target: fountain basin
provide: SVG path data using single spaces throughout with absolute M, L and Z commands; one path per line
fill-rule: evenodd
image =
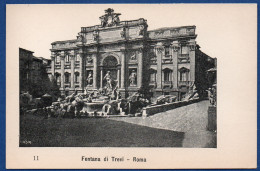
M 85 112 L 89 113 L 87 114 L 93 114 L 91 115 L 95 114 L 93 113 L 102 114 L 102 109 L 105 104 L 104 102 L 84 102 L 84 105 L 82 110 Z

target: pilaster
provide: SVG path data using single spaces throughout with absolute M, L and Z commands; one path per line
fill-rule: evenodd
M 125 77 L 126 63 L 126 58 L 125 60 L 126 56 L 126 50 L 124 49 L 120 51 L 122 52 L 122 54 L 121 61 L 122 59 L 121 64 L 121 88 L 125 88 Z
M 163 48 L 164 50 L 163 46 L 156 46 L 155 48 L 157 59 L 157 81 L 156 79 L 157 83 L 157 89 L 162 89 L 162 58 Z
M 97 54 L 98 56 L 97 52 L 93 57 L 93 88 L 96 89 L 97 89 Z
M 80 48 L 79 53 L 80 54 L 79 57 L 80 57 L 79 60 L 80 61 L 79 68 L 80 72 L 79 73 L 79 88 L 83 89 L 81 88 L 85 87 L 83 85 L 83 73 L 84 75 L 83 71 L 83 67 L 84 69 L 83 64 L 83 56 L 84 56 L 82 48 L 81 50 Z
M 64 60 L 65 56 L 64 52 L 61 52 L 60 56 L 61 64 L 61 89 L 64 90 L 64 73 L 65 61 Z
M 138 62 L 138 66 L 137 79 L 137 84 L 139 88 L 141 88 L 143 83 L 142 84 L 143 72 L 143 50 L 141 47 L 139 50 L 138 48 L 137 54 L 138 54 L 137 58 Z
M 75 87 L 75 81 L 74 77 L 75 75 L 75 71 L 74 66 L 75 68 L 75 56 L 74 51 L 70 54 L 71 66 L 71 88 L 74 89 Z
M 170 50 L 172 57 L 173 64 L 172 67 L 172 71 L 173 71 L 172 75 L 173 85 L 173 89 L 177 89 L 178 87 L 178 54 L 180 47 L 177 41 L 175 42 L 173 42 L 170 47 L 171 50 Z
M 51 73 L 54 78 L 55 75 L 55 57 L 53 54 L 51 57 Z
M 195 54 L 196 42 L 194 41 L 189 41 L 189 50 L 190 66 L 190 85 L 192 85 L 195 81 Z
M 101 66 L 100 71 L 100 88 L 103 88 L 103 76 L 104 78 L 103 73 L 103 68 Z

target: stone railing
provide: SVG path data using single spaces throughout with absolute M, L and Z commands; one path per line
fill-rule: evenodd
M 189 54 L 179 54 L 178 57 L 181 58 L 189 58 Z
M 189 86 L 190 81 L 189 83 L 189 81 L 179 81 L 178 84 L 180 86 Z
M 149 84 L 149 86 L 153 86 L 155 88 L 157 85 L 156 81 L 150 81 Z
M 67 69 L 71 68 L 71 65 L 70 64 L 66 64 L 65 66 L 64 64 L 64 68 Z
M 165 56 L 162 60 L 163 63 L 171 63 L 172 61 L 172 57 L 170 56 L 166 57 Z
M 200 100 L 199 98 L 195 98 L 190 100 L 185 101 L 181 101 L 170 103 L 159 105 L 150 106 L 145 108 L 143 108 L 142 116 L 145 117 L 147 117 L 153 115 L 157 113 L 163 112 L 174 109 L 178 107 L 184 106 L 194 103 L 199 102 Z
M 81 27 L 81 32 L 91 32 L 95 30 L 100 30 L 108 28 L 118 27 L 119 26 L 119 27 L 122 26 L 120 27 L 125 26 L 131 26 L 142 25 L 146 25 L 146 20 L 142 18 L 141 18 L 137 20 L 123 21 L 120 22 L 119 25 L 115 26 L 109 27 L 102 27 L 101 25 L 97 25 L 88 27 Z
M 60 64 L 56 64 L 55 67 L 55 69 L 60 69 L 61 67 L 61 65 Z
M 173 83 L 172 85 L 172 81 L 163 81 L 163 86 L 166 87 L 172 87 Z
M 71 87 L 71 83 L 69 82 L 64 82 L 64 87 L 66 88 L 70 88 Z
M 189 54 L 179 54 L 178 57 L 178 62 L 181 63 L 185 63 L 190 62 Z

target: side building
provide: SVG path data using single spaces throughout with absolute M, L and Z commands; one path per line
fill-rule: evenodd
M 114 13 L 114 9 L 110 9 L 105 10 L 105 15 L 100 17 L 101 23 L 102 24 L 88 27 L 81 27 L 81 31 L 78 34 L 76 39 L 64 41 L 56 41 L 52 43 L 51 54 L 51 73 L 56 80 L 62 94 L 68 95 L 76 90 L 82 92 L 86 89 L 90 91 L 94 91 L 106 87 L 107 81 L 107 75 L 110 75 L 115 87 L 120 91 L 123 97 L 127 97 L 135 92 L 144 92 L 152 97 L 157 97 L 160 95 L 176 95 L 180 100 L 191 89 L 195 88 L 203 93 L 203 91 L 200 86 L 206 78 L 206 71 L 214 65 L 212 58 L 201 52 L 199 46 L 196 42 L 195 26 L 170 27 L 153 30 L 148 30 L 148 25 L 146 20 L 142 18 L 137 20 L 125 21 L 120 21 L 119 17 L 121 13 Z
M 50 69 L 51 60 L 50 59 L 46 59 L 42 57 L 36 57 L 34 56 L 32 51 L 21 48 L 19 48 L 19 68 L 20 90 L 20 94 L 23 93 L 27 92 L 34 96 L 34 97 L 38 97 L 46 93 L 46 87 L 45 89 L 46 84 L 51 84 L 51 79 L 50 81 L 51 76 Z

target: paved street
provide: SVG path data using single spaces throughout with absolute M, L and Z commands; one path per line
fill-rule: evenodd
M 155 128 L 170 130 L 178 132 L 183 132 L 185 133 L 182 145 L 184 147 L 216 147 L 216 133 L 207 131 L 207 127 L 208 117 L 207 111 L 209 103 L 208 101 L 200 101 L 202 102 L 195 103 L 187 106 L 181 107 L 168 111 L 157 114 L 146 118 L 138 117 L 134 117 L 128 118 L 130 117 L 118 118 L 109 118 L 113 120 L 122 121 L 139 125 Z
M 203 101 L 201 102 L 182 107 L 169 111 L 145 118 L 139 117 L 89 118 L 74 119 L 64 118 L 51 118 L 45 120 L 43 116 L 27 115 L 22 115 L 20 118 L 20 146 L 49 147 L 216 147 L 216 133 L 207 131 L 206 129 L 207 123 L 207 111 L 208 101 Z

